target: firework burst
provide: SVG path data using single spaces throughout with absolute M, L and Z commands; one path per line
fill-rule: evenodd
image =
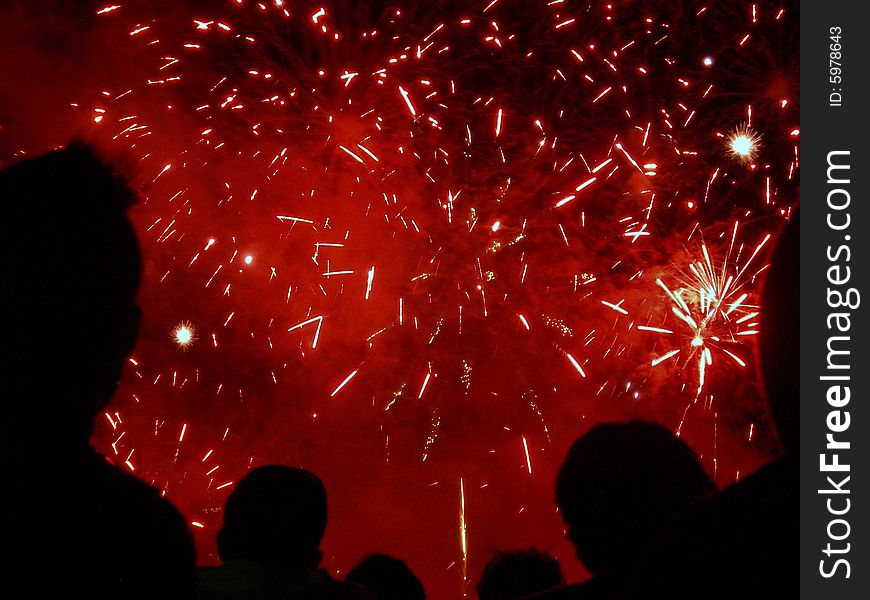
M 700 257 L 692 261 L 676 277 L 677 285 L 670 286 L 659 277 L 655 281 L 670 301 L 670 311 L 676 319 L 674 327 L 639 326 L 638 329 L 656 333 L 681 340 L 671 349 L 652 360 L 653 367 L 672 359 L 681 365 L 681 370 L 685 370 L 692 363 L 696 364 L 698 381 L 696 395 L 700 395 L 705 385 L 709 368 L 720 358 L 726 358 L 739 367 L 746 367 L 745 351 L 750 337 L 757 334 L 759 308 L 753 303 L 754 293 L 750 286 L 765 266 L 752 267 L 770 238 L 769 233 L 749 251 L 749 255 L 744 258 L 745 247 L 742 243 L 736 247 L 739 225 L 735 222 L 731 231 L 730 241 L 723 260 L 717 263 L 712 259 L 706 243 L 700 243 Z
M 172 338 L 180 349 L 185 350 L 189 348 L 196 340 L 196 331 L 194 327 L 190 322 L 183 321 L 173 328 L 171 336 Z
M 739 162 L 746 164 L 752 163 L 758 155 L 761 145 L 761 135 L 746 124 L 738 126 L 727 135 L 726 140 L 727 151 L 730 156 Z

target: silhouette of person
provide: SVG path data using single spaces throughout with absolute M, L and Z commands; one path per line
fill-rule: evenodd
M 486 563 L 476 588 L 479 600 L 519 600 L 536 593 L 563 586 L 565 582 L 559 562 L 549 554 L 538 550 L 533 547 L 526 550 L 520 550 L 512 552 L 498 552 Z
M 140 275 L 140 255 L 135 233 L 125 213 L 135 198 L 125 180 L 85 145 L 77 141 L 65 149 L 20 162 L 0 172 L 0 200 L 4 217 L 0 220 L 0 288 L 4 306 L 2 334 L 7 353 L 0 365 L 4 403 L 0 439 L 2 445 L 4 545 L 12 556 L 4 561 L 6 580 L 22 583 L 27 597 L 47 597 L 61 591 L 63 596 L 97 598 L 192 597 L 195 591 L 195 554 L 192 539 L 181 514 L 152 487 L 110 464 L 88 445 L 95 419 L 111 399 L 137 335 L 141 313 L 135 301 Z
M 336 581 L 319 567 L 322 557 L 319 546 L 325 532 L 327 521 L 327 501 L 325 488 L 318 476 L 302 469 L 279 465 L 266 465 L 249 472 L 236 486 L 226 503 L 223 526 L 217 537 L 218 552 L 223 564 L 218 567 L 207 567 L 199 569 L 198 596 L 203 599 L 245 598 L 250 599 L 372 599 L 366 591 L 354 585 Z
M 676 514 L 715 489 L 692 450 L 669 430 L 657 424 L 635 420 L 625 423 L 596 425 L 573 444 L 557 476 L 556 501 L 567 528 L 567 535 L 575 547 L 577 556 L 593 577 L 583 583 L 533 596 L 537 599 L 614 598 L 622 590 L 645 550 L 661 533 Z
M 372 592 L 377 600 L 425 600 L 426 596 L 423 585 L 405 562 L 396 558 L 382 554 L 372 554 L 365 558 L 346 575 L 345 581 L 357 584 Z
M 799 303 L 795 295 L 799 289 L 799 215 L 797 211 L 781 232 L 770 260 L 771 265 L 764 283 L 761 300 L 761 321 L 758 357 L 770 415 L 777 428 L 784 453 L 782 457 L 690 509 L 672 524 L 642 562 L 625 596 L 629 598 L 653 598 L 665 595 L 670 598 L 797 598 L 799 594 L 799 480 L 798 463 L 799 441 Z

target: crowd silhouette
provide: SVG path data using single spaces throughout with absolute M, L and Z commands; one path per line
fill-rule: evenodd
M 238 483 L 225 504 L 223 527 L 218 533 L 217 543 L 222 566 L 199 569 L 198 596 L 207 600 L 238 598 L 277 599 L 284 598 L 371 599 L 372 595 L 360 586 L 337 581 L 319 568 L 322 556 L 319 547 L 327 526 L 327 500 L 325 487 L 317 476 L 302 469 L 279 465 L 267 465 L 253 470 Z
M 405 563 L 399 559 L 383 554 L 372 554 L 364 559 L 347 574 L 344 581 L 359 584 L 374 594 L 376 600 L 425 600 L 426 595 L 422 583 Z
M 549 554 L 533 548 L 511 552 L 498 552 L 485 566 L 476 587 L 479 600 L 519 600 L 540 592 L 563 586 L 565 582 L 559 562 Z
M 0 363 L 5 399 L 2 423 L 3 473 L 15 485 L 4 486 L 3 513 L 8 524 L 6 542 L 14 551 L 4 565 L 17 581 L 28 582 L 27 597 L 40 598 L 82 590 L 86 597 L 116 598 L 191 597 L 195 592 L 195 554 L 192 538 L 180 513 L 152 487 L 108 463 L 88 445 L 95 419 L 112 398 L 123 367 L 135 343 L 141 316 L 136 300 L 141 264 L 138 242 L 125 212 L 135 197 L 121 177 L 84 144 L 76 143 L 63 150 L 20 162 L 0 173 L 0 197 L 5 215 L 0 221 L 4 342 L 12 351 Z
M 379 553 L 366 557 L 339 582 L 322 568 L 320 545 L 327 527 L 327 492 L 317 475 L 292 466 L 268 465 L 253 469 L 237 484 L 227 500 L 216 542 L 222 565 L 196 569 L 193 540 L 180 513 L 152 487 L 109 463 L 88 445 L 96 417 L 110 401 L 137 336 L 141 312 L 135 301 L 141 272 L 140 250 L 126 211 L 136 198 L 123 177 L 86 145 L 76 142 L 64 149 L 18 163 L 0 172 L 2 291 L 6 346 L 16 350 L 0 362 L 6 399 L 2 424 L 2 466 L 8 483 L 2 495 L 5 521 L 6 583 L 22 582 L 25 597 L 128 598 L 425 600 L 423 585 L 403 560 Z M 496 554 L 486 566 L 475 589 L 480 600 L 666 598 L 788 598 L 797 596 L 798 502 L 797 497 L 798 367 L 798 347 L 798 304 L 785 298 L 797 288 L 799 219 L 797 211 L 779 238 L 764 285 L 762 305 L 779 307 L 763 313 L 759 358 L 771 416 L 782 441 L 784 457 L 718 492 L 691 449 L 668 429 L 653 423 L 637 421 L 596 425 L 572 445 L 555 481 L 555 499 L 576 555 L 593 577 L 584 582 L 566 585 L 558 560 L 536 548 Z

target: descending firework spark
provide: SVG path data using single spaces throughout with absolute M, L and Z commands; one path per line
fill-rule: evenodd
M 680 272 L 679 287 L 673 289 L 660 278 L 655 281 L 672 303 L 671 312 L 677 319 L 679 329 L 639 325 L 639 329 L 658 333 L 667 338 L 673 336 L 680 340 L 679 346 L 653 359 L 651 365 L 656 366 L 673 357 L 685 367 L 692 363 L 697 364 L 698 380 L 697 395 L 703 390 L 709 368 L 714 364 L 714 352 L 723 354 L 732 363 L 742 367 L 747 365 L 741 351 L 748 337 L 758 334 L 758 307 L 751 303 L 753 295 L 750 284 L 764 267 L 751 270 L 755 260 L 770 238 L 769 233 L 753 248 L 746 259 L 741 259 L 746 247 L 742 244 L 735 247 L 739 224 L 735 222 L 731 231 L 730 243 L 723 261 L 717 264 L 711 257 L 705 242 L 700 245 L 701 257 L 689 263 L 687 270 Z
M 727 149 L 729 156 L 742 163 L 747 164 L 752 162 L 758 155 L 761 143 L 761 135 L 748 125 L 744 124 L 737 127 L 729 133 L 726 139 Z
M 463 588 L 463 596 L 467 596 L 468 570 L 468 555 L 467 532 L 467 525 L 465 513 L 465 497 L 464 480 L 460 477 L 460 494 L 459 517 L 459 529 L 461 548 L 461 559 L 462 569 L 461 573 Z

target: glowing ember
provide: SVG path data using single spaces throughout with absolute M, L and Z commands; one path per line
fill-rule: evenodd
M 748 163 L 754 160 L 758 154 L 760 146 L 761 135 L 749 127 L 744 125 L 734 130 L 728 137 L 728 150 L 730 155 L 739 161 L 744 163 Z
M 192 324 L 188 322 L 181 322 L 172 330 L 172 337 L 178 346 L 182 349 L 186 349 L 192 345 L 196 339 L 195 334 L 195 330 Z

